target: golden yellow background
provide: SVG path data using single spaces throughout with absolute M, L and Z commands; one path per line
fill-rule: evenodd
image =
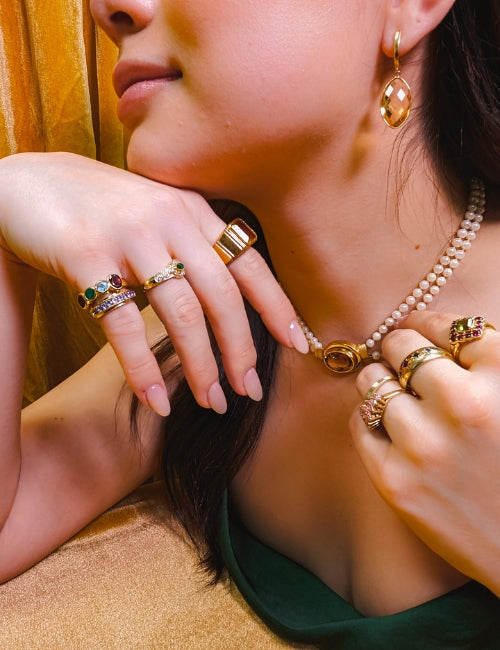
M 118 166 L 124 165 L 124 142 L 122 128 L 115 115 L 116 97 L 111 84 L 111 72 L 117 56 L 116 48 L 108 38 L 96 29 L 89 12 L 88 0 L 10 0 L 0 2 L 0 156 L 29 151 L 67 151 L 80 154 Z M 104 341 L 99 326 L 77 307 L 73 293 L 59 281 L 44 276 L 40 278 L 25 395 L 26 401 L 31 401 L 59 382 L 85 362 Z

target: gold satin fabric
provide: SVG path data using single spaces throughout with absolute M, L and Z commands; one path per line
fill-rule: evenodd
M 88 0 L 0 0 L 0 156 L 29 151 L 66 151 L 80 154 L 118 166 L 124 165 L 124 142 L 122 128 L 115 114 L 116 97 L 111 84 L 111 72 L 116 59 L 116 48 L 104 34 L 96 30 L 89 12 Z M 25 393 L 25 403 L 34 400 L 76 370 L 95 353 L 104 341 L 100 327 L 76 306 L 74 293 L 57 280 L 42 275 L 39 285 Z
M 178 535 L 163 503 L 160 483 L 145 485 L 92 523 L 78 535 L 33 568 L 0 587 L 0 649 L 7 650 L 182 650 L 275 650 L 304 646 L 290 645 L 270 632 L 249 608 L 235 587 L 229 581 L 207 588 L 203 575 L 196 569 L 196 559 L 191 549 Z

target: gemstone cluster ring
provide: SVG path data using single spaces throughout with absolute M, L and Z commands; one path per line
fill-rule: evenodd
M 486 328 L 495 329 L 495 327 L 486 321 L 485 317 L 479 316 L 474 317 L 466 317 L 455 320 L 451 325 L 449 333 L 449 341 L 452 354 L 455 359 L 459 362 L 459 353 L 462 346 L 468 343 L 481 339 Z

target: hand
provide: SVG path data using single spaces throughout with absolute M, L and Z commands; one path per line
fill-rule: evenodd
M 351 432 L 358 451 L 376 488 L 386 501 L 428 546 L 458 570 L 484 584 L 500 596 L 500 445 L 500 333 L 488 328 L 481 339 L 464 345 L 459 352 L 460 365 L 452 360 L 438 359 L 421 365 L 411 377 L 411 386 L 418 398 L 407 392 L 390 399 L 384 412 L 383 427 L 370 432 L 357 411 L 351 417 Z M 383 344 L 383 356 L 395 374 L 406 355 L 423 346 L 434 345 L 449 350 L 448 334 L 451 323 L 458 316 L 418 311 L 407 318 L 401 328 L 388 335 Z M 363 398 L 374 381 L 388 374 L 387 367 L 381 364 L 373 364 L 363 369 L 357 380 L 357 388 Z M 399 387 L 397 379 L 384 385 L 380 392 L 384 393 Z
M 260 384 L 254 369 L 256 355 L 242 300 L 242 293 L 259 312 L 272 334 L 285 346 L 292 347 L 294 340 L 306 350 L 299 328 L 289 329 L 295 318 L 294 310 L 260 255 L 252 248 L 226 268 L 211 246 L 226 225 L 197 193 L 168 187 L 140 176 L 71 154 L 21 154 L 0 160 L 0 243 L 26 264 L 67 281 L 77 293 L 116 272 L 133 285 L 140 285 L 174 258 L 180 259 L 186 267 L 186 278 L 161 284 L 148 292 L 148 298 L 169 333 L 192 391 L 200 405 L 225 411 L 225 399 L 219 384 L 217 367 L 210 346 L 203 314 L 208 317 L 219 345 L 228 379 L 236 392 L 260 399 Z M 158 366 L 147 344 L 144 323 L 134 302 L 105 315 L 100 322 L 123 367 L 128 382 L 141 401 L 165 416 L 169 410 L 165 386 Z

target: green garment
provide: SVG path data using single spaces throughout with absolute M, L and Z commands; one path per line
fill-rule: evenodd
M 365 617 L 310 572 L 253 537 L 229 511 L 228 499 L 226 494 L 221 513 L 221 543 L 228 572 L 249 604 L 268 626 L 281 636 L 292 641 L 313 644 L 323 649 L 348 650 L 469 650 L 500 650 L 500 635 L 497 628 L 500 617 L 500 599 L 480 584 L 472 581 L 449 593 L 413 608 L 393 615 L 377 617 Z

